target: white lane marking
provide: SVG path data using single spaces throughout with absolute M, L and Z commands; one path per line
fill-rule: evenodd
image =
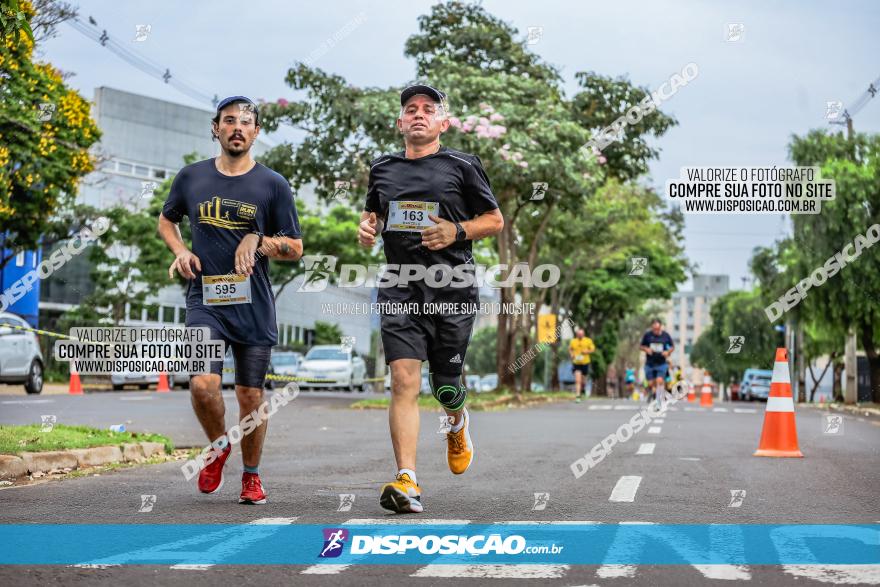
M 751 575 L 747 566 L 741 565 L 717 564 L 707 564 L 705 565 L 695 564 L 690 565 L 700 572 L 705 578 L 721 580 L 751 580 Z
M 702 459 L 695 457 L 679 457 L 679 460 L 688 461 L 699 461 Z
M 744 408 L 734 408 L 734 413 L 756 413 L 757 411 L 756 409 Z
M 637 569 L 636 565 L 609 564 L 605 564 L 598 568 L 596 572 L 600 578 L 631 578 L 635 576 Z
M 841 584 L 880 584 L 880 565 L 854 564 L 850 565 L 783 565 L 782 569 L 785 573 L 799 577 L 803 577 L 824 583 Z
M 617 405 L 612 409 L 617 410 L 622 410 L 631 411 L 638 410 L 640 406 L 622 405 Z
M 455 578 L 487 578 L 510 579 L 531 579 L 562 578 L 571 565 L 560 564 L 519 564 L 513 565 L 491 564 L 430 564 L 414 572 L 410 577 Z
M 631 578 L 635 576 L 637 569 L 637 565 L 613 564 L 604 564 L 596 570 L 598 576 L 602 578 Z M 618 525 L 652 525 L 655 524 L 651 522 L 635 521 L 621 521 Z M 615 545 L 612 542 L 612 547 Z
M 248 525 L 284 525 L 291 524 L 298 519 L 297 517 L 289 518 L 279 518 L 258 518 L 248 523 Z M 216 565 L 213 564 L 177 564 L 170 566 L 170 569 L 179 570 L 189 570 L 202 571 L 207 570 Z
M 671 407 L 666 409 L 669 411 L 679 411 L 679 408 L 675 407 Z
M 705 408 L 686 407 L 685 406 L 684 411 L 691 412 L 701 412 L 705 411 Z
M 154 399 L 154 398 L 149 396 L 147 397 L 122 397 L 118 398 L 120 402 L 121 401 L 148 401 Z
M 556 521 L 533 520 L 529 521 L 498 521 L 493 523 L 497 525 L 583 525 L 597 525 L 602 524 L 602 522 L 594 521 Z
M 650 434 L 660 434 L 661 432 L 661 427 L 657 426 L 653 426 L 655 427 L 649 427 L 647 432 Z
M 466 525 L 471 523 L 470 520 L 425 519 L 414 519 L 407 517 L 402 518 L 389 516 L 389 518 L 377 519 L 353 519 L 343 522 L 343 525 L 407 525 L 426 524 L 449 525 Z
M 654 419 L 653 418 L 652 423 L 656 424 L 661 425 L 665 423 L 665 420 L 661 418 L 659 419 Z
M 346 520 L 342 525 L 394 525 L 427 524 L 466 525 L 470 523 L 470 520 L 413 519 L 384 518 L 382 519 L 356 519 Z M 339 574 L 353 565 L 351 564 L 335 564 L 325 563 L 309 566 L 299 574 L 326 575 Z
M 142 561 L 137 564 L 159 564 L 162 559 L 174 554 L 174 549 L 178 548 L 178 554 L 189 553 L 189 549 L 184 552 L 183 548 L 204 543 L 203 537 L 193 537 L 138 550 L 135 550 L 105 558 L 105 560 L 121 559 L 127 564 L 133 561 Z M 211 533 L 213 535 L 227 537 L 222 546 L 215 546 L 201 553 L 217 554 L 219 559 L 257 540 L 262 540 L 265 536 L 250 536 L 243 539 L 236 539 L 231 536 L 223 536 L 225 531 Z M 289 524 L 299 518 L 261 518 L 248 523 L 253 525 L 284 524 Z M 214 564 L 177 564 L 169 566 L 171 569 L 182 570 L 206 570 L 214 566 Z M 79 568 L 90 568 L 101 569 L 122 566 L 118 563 L 104 563 L 97 562 L 84 564 L 70 565 Z
M 633 502 L 640 483 L 643 478 L 640 476 L 622 476 L 616 484 L 609 498 L 609 501 L 620 502 Z
M 724 412 L 724 413 L 728 412 L 728 408 L 716 407 L 711 411 L 716 412 Z
M 590 405 L 589 407 L 588 405 L 588 410 L 612 410 L 614 406 L 610 405 Z
M 650 455 L 654 453 L 655 447 L 655 443 L 642 443 L 639 447 L 636 454 L 639 455 Z
M 318 565 L 313 565 L 301 571 L 301 574 L 308 574 L 323 575 L 338 574 L 350 567 L 350 564 L 316 564 Z
M 38 399 L 36 400 L 14 400 L 4 401 L 0 402 L 1 403 L 7 405 L 17 404 L 21 405 L 51 403 L 55 401 L 51 399 Z

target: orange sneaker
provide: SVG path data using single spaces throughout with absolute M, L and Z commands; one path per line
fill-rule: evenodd
M 447 432 L 447 460 L 450 471 L 456 474 L 462 474 L 468 469 L 472 462 L 474 457 L 474 448 L 473 443 L 469 434 L 469 415 L 466 409 L 462 409 L 462 413 L 464 420 L 464 424 L 458 432 Z

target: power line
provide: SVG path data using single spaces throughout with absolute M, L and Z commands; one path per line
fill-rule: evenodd
M 831 120 L 830 124 L 850 125 L 852 119 L 871 99 L 875 97 L 880 89 L 880 76 L 867 86 L 869 87 L 847 108 L 844 108 L 838 119 Z
M 210 96 L 172 74 L 171 69 L 163 66 L 142 55 L 130 48 L 129 43 L 120 43 L 104 29 L 99 30 L 96 20 L 90 16 L 87 24 L 77 17 L 66 21 L 73 28 L 88 38 L 98 43 L 111 51 L 130 65 L 174 88 L 198 102 L 205 104 L 210 103 L 213 110 L 219 102 L 219 98 L 217 95 Z M 275 140 L 269 139 L 265 134 L 259 139 L 270 147 L 278 146 Z
M 77 18 L 66 21 L 70 26 L 85 36 L 107 48 L 130 65 L 151 76 L 160 80 L 200 103 L 211 104 L 214 108 L 219 101 L 216 95 L 210 96 L 175 76 L 169 67 L 164 67 L 139 54 L 125 44 L 121 43 L 107 33 L 106 29 L 99 30 L 96 21 L 90 17 L 88 24 Z

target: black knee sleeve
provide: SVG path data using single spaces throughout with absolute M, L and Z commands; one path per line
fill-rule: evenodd
M 462 408 L 466 399 L 467 391 L 461 375 L 436 374 L 432 373 L 429 376 L 429 381 L 432 392 L 437 401 L 446 408 L 452 410 L 458 410 Z

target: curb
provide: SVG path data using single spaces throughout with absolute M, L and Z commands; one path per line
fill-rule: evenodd
M 810 406 L 820 410 L 842 412 L 860 416 L 880 416 L 880 409 L 872 406 L 867 406 L 856 404 L 826 403 L 822 405 L 814 404 Z
M 19 455 L 0 455 L 0 480 L 14 480 L 29 474 L 40 473 L 44 474 L 52 470 L 75 469 L 121 462 L 139 462 L 165 452 L 164 444 L 155 442 L 125 443 L 121 446 L 102 446 L 85 449 L 73 449 L 32 453 L 24 452 Z

